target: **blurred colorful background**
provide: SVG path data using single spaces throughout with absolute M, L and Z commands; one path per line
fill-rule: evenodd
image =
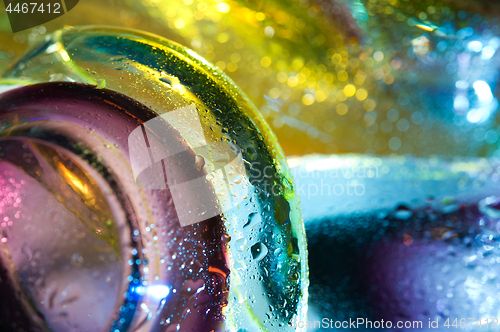
M 257 106 L 271 125 L 287 155 L 300 155 L 314 153 L 361 153 L 385 155 L 390 154 L 482 156 L 493 156 L 498 146 L 497 98 L 499 30 L 500 5 L 493 1 L 375 0 L 227 1 L 161 0 L 112 0 L 96 1 L 88 0 L 79 2 L 78 8 L 61 17 L 42 26 L 14 34 L 10 30 L 6 13 L 0 8 L 0 71 L 32 44 L 44 38 L 46 34 L 59 28 L 87 24 L 104 24 L 136 28 L 158 34 L 191 48 L 226 72 Z

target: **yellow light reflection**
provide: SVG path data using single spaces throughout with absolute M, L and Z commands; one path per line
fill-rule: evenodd
M 90 195 L 89 189 L 86 183 L 84 183 L 74 174 L 69 170 L 66 167 L 66 166 L 61 163 L 57 163 L 57 166 L 60 172 L 64 177 L 67 181 L 67 182 L 79 195 L 85 197 L 83 198 L 88 199 Z

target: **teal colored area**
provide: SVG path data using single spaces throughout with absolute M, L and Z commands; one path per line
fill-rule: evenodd
M 357 0 L 344 0 L 343 2 L 346 4 L 351 11 L 353 17 L 359 26 L 364 27 L 365 23 L 369 20 L 369 16 L 364 5 L 361 1 Z
M 359 23 L 357 24 L 363 24 L 368 21 L 369 17 L 364 5 L 359 0 L 355 0 L 351 2 L 351 8 L 354 19 Z

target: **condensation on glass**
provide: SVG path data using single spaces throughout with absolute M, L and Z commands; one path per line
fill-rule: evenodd
M 304 229 L 292 180 L 281 150 L 265 122 L 252 105 L 223 73 L 189 50 L 156 36 L 130 30 L 90 27 L 56 32 L 26 54 L 4 74 L 2 83 L 21 85 L 0 95 L 0 177 L 1 273 L 4 296 L 0 299 L 0 323 L 21 331 L 174 331 L 238 331 L 242 329 L 277 331 L 293 330 L 290 320 L 304 317 L 307 305 L 308 271 Z

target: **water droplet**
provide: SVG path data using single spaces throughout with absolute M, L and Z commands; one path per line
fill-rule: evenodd
M 241 175 L 237 175 L 234 180 L 234 183 L 239 184 L 242 182 L 243 178 L 244 177 L 240 174 Z
M 408 234 L 404 234 L 404 241 L 403 239 L 404 244 L 408 247 L 413 243 L 413 238 L 412 236 Z
M 259 214 L 255 213 L 250 216 L 249 220 L 244 226 L 245 231 L 249 231 L 260 224 L 261 222 L 261 218 Z
M 223 163 L 227 163 L 231 161 L 230 157 L 228 153 L 222 153 L 224 154 L 219 154 L 214 158 L 214 162 Z
M 106 87 L 106 83 L 105 79 L 98 79 L 96 80 L 97 84 L 97 88 L 100 88 L 101 89 Z
M 234 263 L 234 268 L 237 270 L 242 271 L 246 269 L 246 266 L 244 262 L 243 261 L 239 261 Z
M 252 255 L 254 260 L 259 261 L 261 260 L 267 255 L 268 251 L 267 247 L 262 243 L 260 242 L 252 246 L 251 249 Z
M 227 234 L 223 234 L 221 237 L 221 241 L 224 243 L 228 243 L 231 239 L 231 236 Z
M 238 285 L 232 288 L 232 289 L 237 299 L 240 304 L 244 302 L 246 298 L 246 289 L 244 285 Z
M 22 249 L 22 252 L 26 257 L 28 261 L 31 261 L 33 254 L 28 244 L 25 244 Z
M 412 217 L 413 213 L 413 212 L 406 207 L 402 206 L 399 206 L 394 213 L 394 217 L 399 220 L 407 220 Z
M 452 231 L 448 231 L 443 234 L 442 239 L 446 241 L 447 240 L 449 240 L 455 238 L 457 236 L 456 232 Z
M 500 218 L 500 200 L 495 196 L 491 196 L 481 200 L 478 205 L 480 212 L 481 212 L 489 217 L 497 219 Z
M 491 222 L 490 221 L 487 217 L 482 217 L 484 218 L 480 218 L 478 222 L 480 224 L 478 225 L 482 227 L 485 226 L 489 226 L 487 225 Z
M 490 244 L 484 243 L 483 246 L 485 250 L 489 251 L 494 249 L 494 246 Z
M 161 81 L 164 83 L 168 84 L 168 85 L 172 86 L 173 82 L 172 81 L 169 77 L 161 77 L 160 80 Z
M 459 206 L 456 204 L 447 204 L 441 208 L 441 212 L 445 214 L 449 214 L 454 212 L 458 210 Z
M 241 238 L 237 240 L 236 240 L 235 244 L 235 248 L 239 251 L 244 251 L 246 248 L 246 240 L 245 238 Z
M 466 257 L 464 258 L 465 264 L 465 266 L 473 267 L 477 266 L 478 262 L 477 257 L 477 255 L 471 255 L 473 256 Z
M 201 171 L 202 171 L 205 164 L 206 163 L 204 157 L 200 155 L 196 155 L 195 160 L 195 164 L 198 170 Z
M 81 267 L 83 264 L 84 259 L 83 258 L 79 253 L 74 253 L 71 257 L 71 265 L 75 267 Z

